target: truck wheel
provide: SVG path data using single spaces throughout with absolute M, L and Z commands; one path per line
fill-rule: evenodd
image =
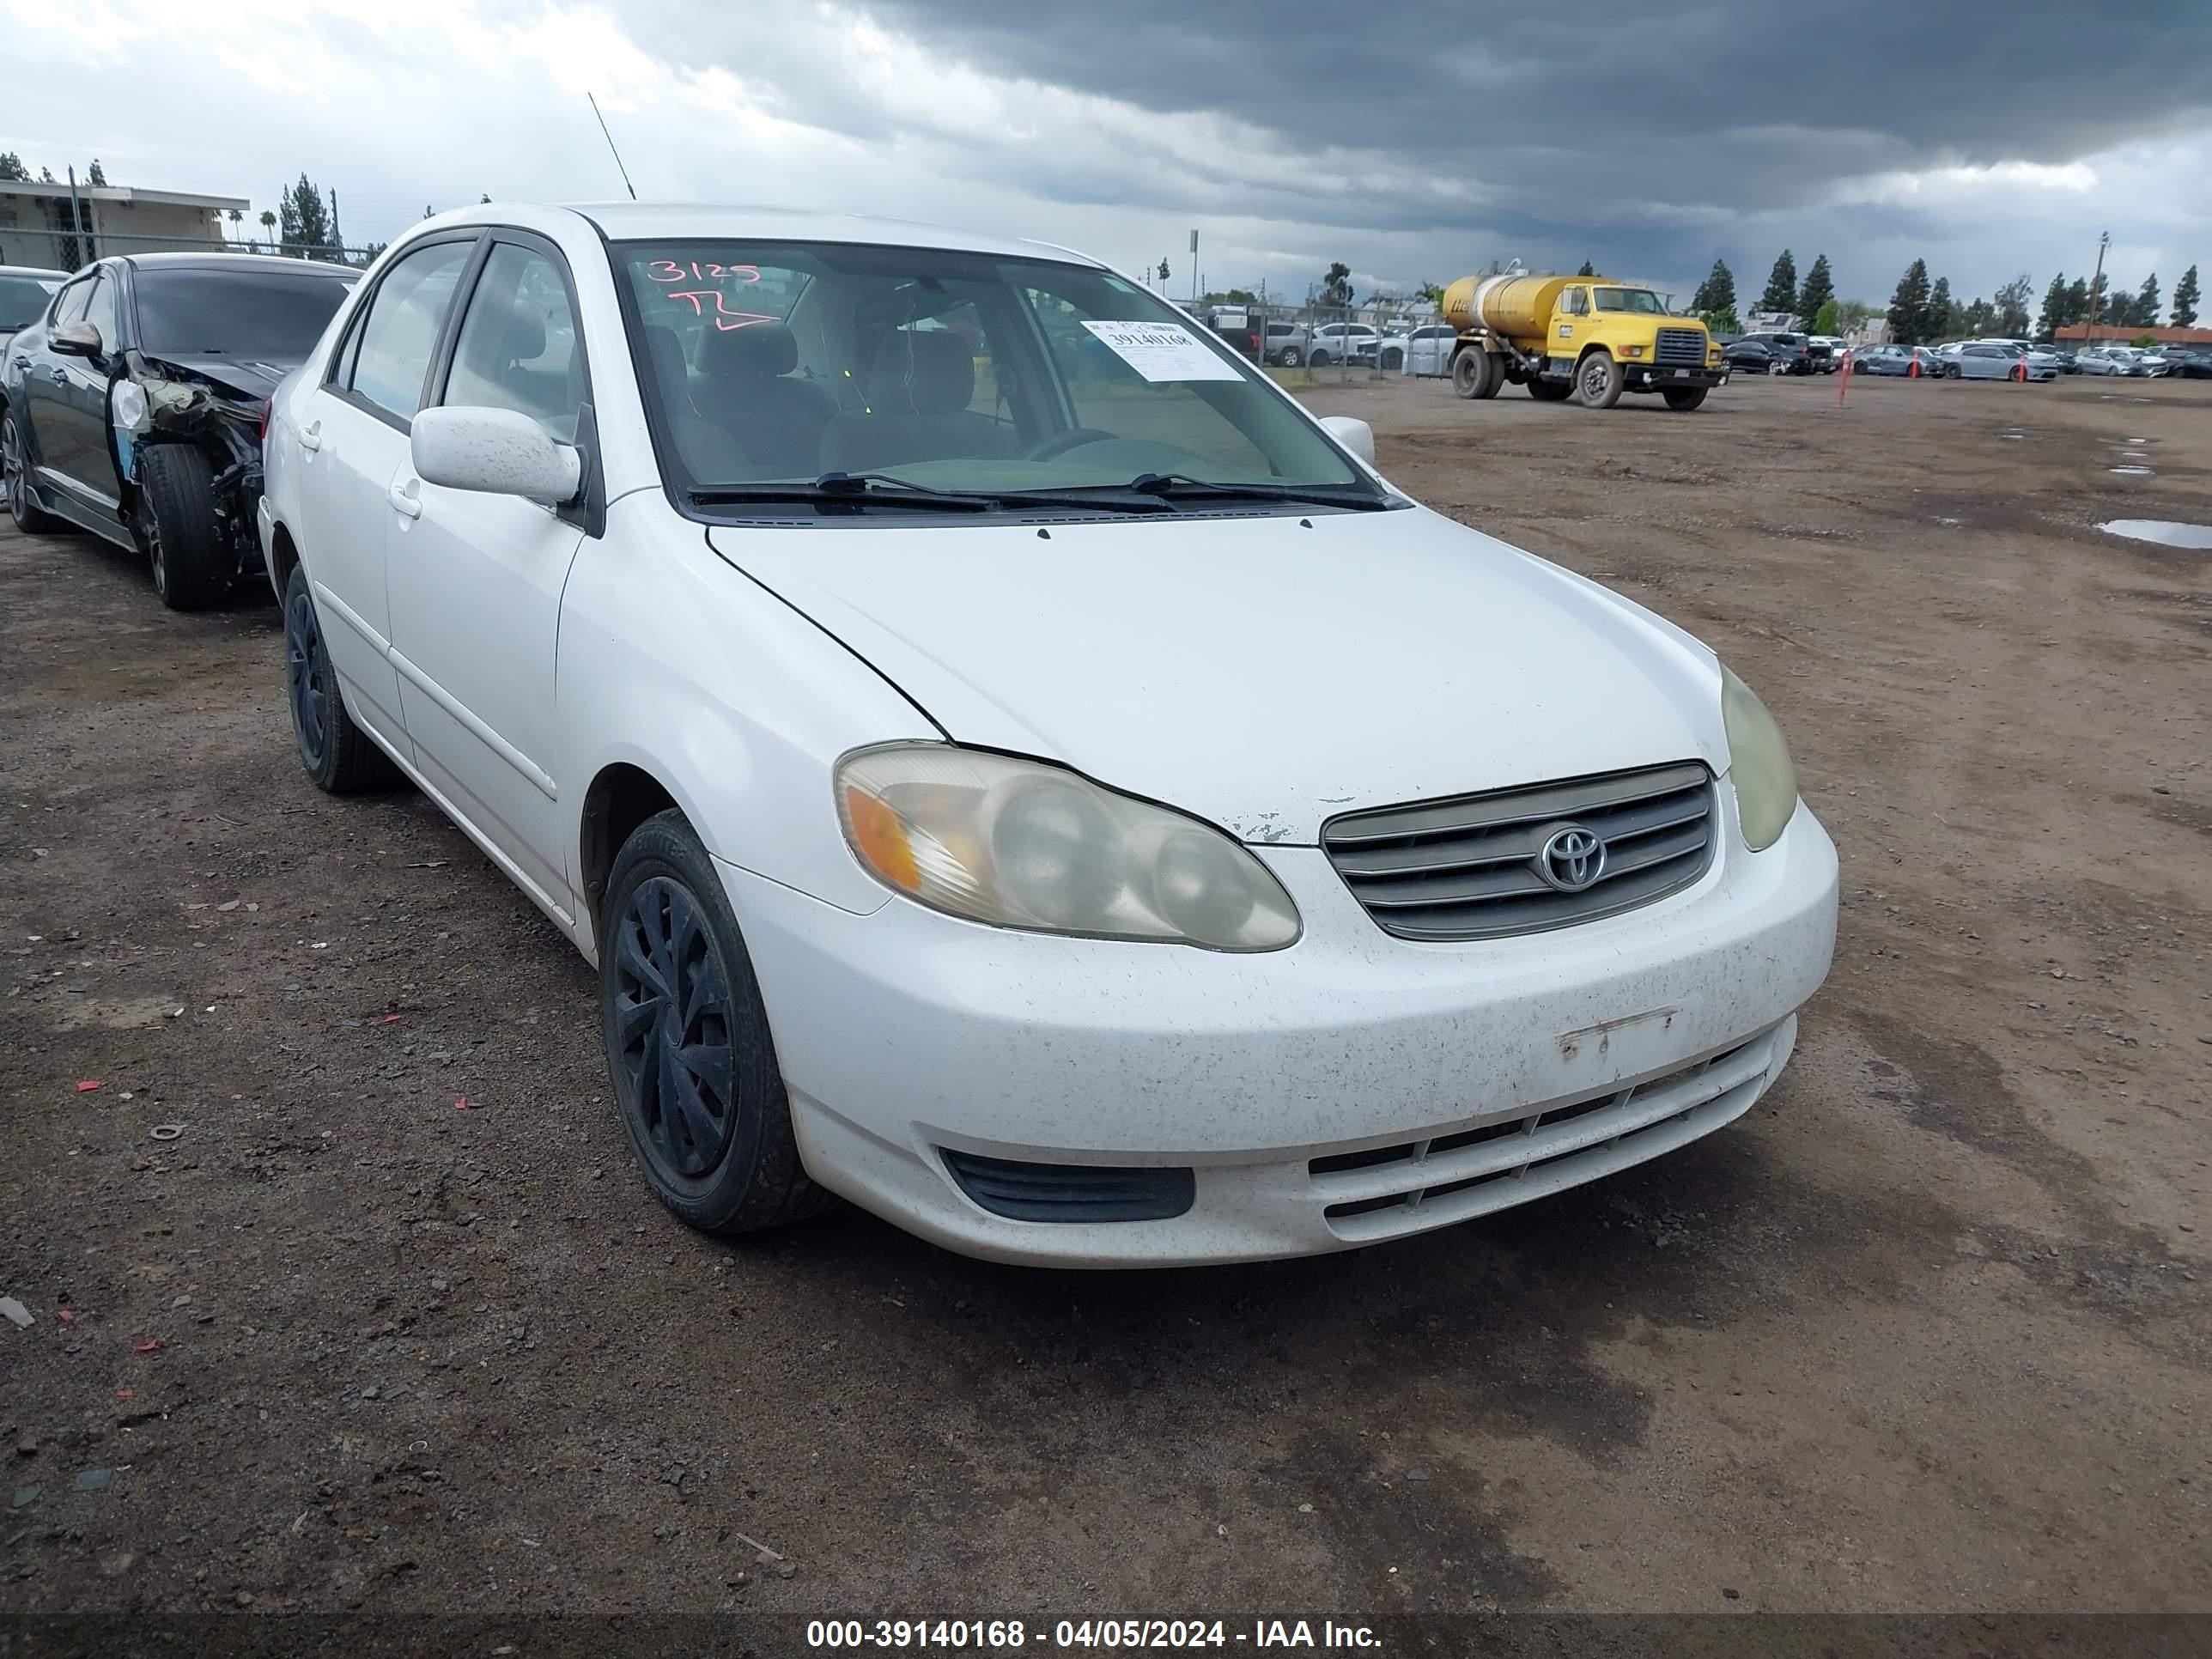
M 1662 389 L 1662 398 L 1669 410 L 1681 412 L 1693 411 L 1701 406 L 1706 398 L 1708 389 L 1704 387 L 1677 387 Z
M 0 470 L 4 470 L 8 507 L 17 529 L 27 534 L 50 534 L 64 527 L 60 521 L 40 507 L 32 493 L 27 477 L 28 458 L 17 416 L 11 412 L 0 421 Z
M 1576 386 L 1580 400 L 1585 407 L 1595 410 L 1607 410 L 1615 406 L 1625 387 L 1625 375 L 1620 367 L 1609 353 L 1601 349 L 1593 351 L 1577 367 Z
M 1572 394 L 1575 387 L 1571 384 L 1536 378 L 1532 378 L 1525 383 L 1532 398 L 1540 402 L 1551 403 L 1564 401 Z
M 231 585 L 236 560 L 218 533 L 210 460 L 199 449 L 184 444 L 161 444 L 143 448 L 141 463 L 141 494 L 143 529 L 156 592 L 169 608 L 184 611 L 203 609 L 220 599 Z
M 1463 399 L 1482 399 L 1494 395 L 1500 378 L 1499 367 L 1486 352 L 1478 348 L 1470 348 L 1461 351 L 1453 360 L 1451 372 L 1454 392 Z

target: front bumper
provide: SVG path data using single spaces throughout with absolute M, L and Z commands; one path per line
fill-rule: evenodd
M 1629 390 L 1653 390 L 1698 387 L 1716 387 L 1725 384 L 1729 372 L 1726 367 L 1703 367 L 1652 364 L 1621 358 L 1625 385 Z
M 763 989 L 805 1164 L 820 1183 L 921 1236 L 971 1255 L 1042 1265 L 1103 1267 L 1236 1261 L 1320 1253 L 1414 1233 L 1553 1192 L 1668 1151 L 1739 1116 L 1775 1079 L 1795 1042 L 1795 1013 L 1825 977 L 1833 949 L 1837 866 L 1833 845 L 1803 806 L 1776 846 L 1755 856 L 1743 849 L 1726 789 L 1728 833 L 1714 866 L 1694 887 L 1638 911 L 1549 933 L 1456 945 L 1419 945 L 1386 936 L 1362 910 L 1317 848 L 1255 848 L 1292 893 L 1306 928 L 1289 950 L 1255 956 L 1021 933 L 966 923 L 895 899 L 857 916 L 730 865 L 721 868 Z M 1008 1219 L 975 1204 L 946 1170 L 941 1149 L 1054 1164 L 1192 1168 L 1195 1200 L 1170 1220 L 1063 1223 Z

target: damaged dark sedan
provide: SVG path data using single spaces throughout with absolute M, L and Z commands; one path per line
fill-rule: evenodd
M 104 258 L 72 276 L 40 319 L 8 341 L 0 382 L 0 453 L 9 510 L 18 528 L 33 533 L 74 523 L 147 557 L 159 596 L 173 609 L 193 610 L 221 599 L 237 580 L 262 569 L 254 520 L 262 487 L 261 438 L 264 412 L 277 383 L 305 358 L 360 273 L 343 266 L 250 255 L 150 253 Z

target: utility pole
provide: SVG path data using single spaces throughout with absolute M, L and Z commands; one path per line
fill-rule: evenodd
M 2095 325 L 2100 295 L 2102 264 L 2110 240 L 2109 231 L 2100 234 L 2095 271 L 2089 289 L 2089 309 L 2084 340 L 2085 345 L 2094 344 Z
M 1189 233 L 1189 247 L 1192 287 L 1191 302 L 1194 309 L 1200 297 L 1198 260 L 1200 232 L 1194 227 Z

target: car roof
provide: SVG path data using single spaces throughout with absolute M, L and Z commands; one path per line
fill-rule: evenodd
M 746 205 L 672 204 L 618 202 L 565 204 L 566 209 L 591 222 L 609 240 L 678 240 L 690 237 L 751 240 L 802 241 L 902 246 L 1096 264 L 1094 260 L 1060 246 L 1034 240 L 1007 238 L 895 218 Z M 448 222 L 495 224 L 505 222 L 498 203 L 441 217 Z
M 242 272 L 251 270 L 326 276 L 356 281 L 362 273 L 357 269 L 324 262 L 240 253 L 204 253 L 193 252 L 168 252 L 118 255 L 116 261 L 140 270 L 191 270 Z

